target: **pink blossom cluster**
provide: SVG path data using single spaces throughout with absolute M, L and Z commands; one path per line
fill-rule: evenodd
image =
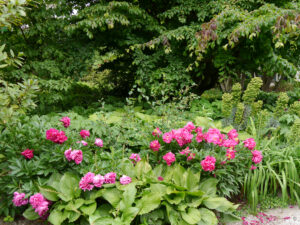
M 175 156 L 176 155 L 171 152 L 169 152 L 167 153 L 163 156 L 163 160 L 165 160 L 168 166 L 172 166 L 170 165 L 176 160 Z
M 103 184 L 114 184 L 116 181 L 116 173 L 112 172 L 108 173 L 107 174 L 103 176 L 99 174 L 97 175 L 91 172 L 89 172 L 84 176 L 82 177 L 79 183 L 79 187 L 84 191 L 89 190 L 87 191 L 91 191 L 94 187 L 98 187 L 98 188 L 102 187 Z M 125 175 L 123 175 L 120 179 L 120 183 L 123 185 L 125 185 L 131 183 L 131 178 Z
M 43 195 L 39 193 L 35 194 L 36 195 L 31 196 L 29 201 L 32 206 L 39 215 L 40 217 L 45 216 L 46 213 L 49 209 L 50 202 L 46 199 L 45 199 Z
M 22 193 L 14 192 L 14 196 L 12 202 L 13 202 L 15 206 L 20 207 L 20 206 L 28 204 L 28 199 L 25 199 L 25 193 Z
M 141 159 L 139 155 L 140 154 L 132 153 L 130 157 L 128 158 L 132 160 L 132 163 L 136 163 L 140 161 Z
M 225 135 L 223 134 L 221 134 L 220 130 L 219 130 L 215 128 L 209 128 L 208 132 L 204 134 L 204 138 L 206 142 L 215 144 L 216 145 L 222 146 L 223 142 L 225 138 Z
M 94 144 L 99 147 L 103 147 L 103 143 L 102 139 L 98 138 L 97 139 L 96 137 L 95 142 Z
M 70 121 L 71 121 L 69 117 L 63 117 L 60 121 L 62 122 L 64 127 L 66 128 L 70 126 Z
M 195 158 L 195 153 L 192 153 L 189 149 L 189 147 L 186 148 L 178 153 L 182 154 L 180 155 L 184 155 L 187 156 L 187 161 L 189 161 Z
M 204 160 L 201 161 L 201 165 L 203 170 L 206 171 L 213 171 L 215 169 L 215 165 L 216 159 L 212 156 L 206 156 Z
M 159 151 L 161 145 L 160 144 L 158 140 L 155 140 L 151 142 L 149 148 L 150 146 L 150 150 L 151 149 L 154 151 Z
M 157 128 L 153 130 L 152 135 L 155 136 L 159 137 L 162 133 L 159 128 Z
M 50 129 L 46 131 L 46 139 L 51 141 L 55 143 L 61 144 L 65 142 L 68 139 L 64 132 L 65 131 L 60 131 L 53 128 L 50 128 Z
M 256 164 L 260 163 L 262 161 L 263 157 L 261 151 L 256 150 L 252 150 L 254 151 L 251 151 L 253 158 L 252 156 L 252 161 Z
M 72 160 L 75 161 L 76 164 L 80 164 L 81 163 L 83 159 L 83 155 L 81 150 L 72 150 L 72 148 L 70 148 L 64 152 L 64 154 L 67 160 L 70 161 Z
M 26 159 L 30 159 L 34 157 L 34 153 L 33 155 L 34 150 L 27 149 L 25 150 L 20 154 L 23 155 Z
M 81 130 L 80 132 L 80 136 L 85 139 L 86 138 L 90 136 L 90 132 L 87 130 Z
M 244 140 L 243 144 L 244 142 L 244 147 L 248 148 L 249 150 L 253 150 L 255 148 L 256 144 L 255 140 L 253 138 L 249 138 L 245 140 Z
M 87 146 L 88 144 L 88 143 L 82 140 L 83 141 L 78 141 L 75 143 L 79 143 L 83 145 L 83 146 Z

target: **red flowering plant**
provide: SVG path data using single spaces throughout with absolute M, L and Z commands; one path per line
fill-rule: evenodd
M 173 129 L 164 133 L 159 128 L 155 128 L 152 134 L 153 138 L 148 147 L 152 152 L 149 157 L 152 163 L 163 163 L 169 166 L 176 162 L 188 168 L 192 168 L 200 172 L 205 177 L 215 177 L 220 180 L 219 187 L 219 192 L 228 197 L 232 194 L 237 194 L 240 190 L 244 175 L 250 170 L 254 170 L 263 158 L 262 152 L 256 149 L 256 141 L 252 138 L 241 141 L 238 133 L 234 128 L 227 133 L 222 133 L 219 129 L 211 128 L 205 131 L 202 127 L 196 127 L 192 122 L 188 122 L 184 127 L 177 129 Z

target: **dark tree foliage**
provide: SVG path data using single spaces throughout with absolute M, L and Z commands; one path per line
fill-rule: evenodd
M 37 79 L 41 90 L 39 96 L 40 110 L 46 112 L 51 105 L 53 109 L 65 109 L 80 103 L 88 105 L 106 94 L 119 96 L 138 95 L 140 99 L 167 99 L 185 94 L 184 90 L 192 90 L 198 94 L 219 82 L 224 90 L 229 90 L 232 82 L 246 79 L 256 74 L 261 74 L 266 84 L 277 73 L 293 79 L 299 65 L 299 51 L 300 5 L 298 1 L 258 0 L 182 0 L 165 1 L 157 0 L 112 1 L 52 0 L 38 0 L 28 6 L 27 15 L 22 21 L 22 25 L 16 23 L 10 31 L 1 31 L 0 42 L 17 52 L 23 51 L 25 55 L 23 66 L 18 69 L 7 67 L 0 77 L 5 80 L 16 83 L 22 79 L 33 78 Z

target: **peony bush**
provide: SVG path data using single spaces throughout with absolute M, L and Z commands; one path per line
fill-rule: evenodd
M 168 216 L 161 216 L 161 221 L 169 222 L 174 225 L 176 220 L 182 220 L 189 224 L 205 224 L 205 219 L 198 215 L 203 213 L 217 224 L 217 216 L 235 220 L 238 219 L 232 213 L 236 207 L 221 196 L 226 196 L 226 191 L 219 188 L 232 181 L 227 180 L 224 171 L 228 173 L 237 168 L 245 173 L 250 170 L 254 170 L 263 158 L 261 151 L 255 149 L 256 145 L 254 138 L 249 138 L 243 141 L 239 139 L 239 133 L 233 129 L 226 134 L 215 128 L 207 129 L 195 126 L 192 122 L 188 122 L 184 127 L 163 132 L 162 128 L 155 128 L 151 133 L 152 138 L 147 145 L 138 152 L 122 151 L 122 155 L 116 160 L 114 156 L 114 149 L 107 146 L 105 140 L 87 129 L 83 129 L 79 132 L 70 125 L 73 123 L 69 117 L 63 117 L 61 121 L 65 131 L 52 128 L 46 130 L 46 143 L 53 146 L 56 156 L 61 163 L 61 168 L 40 181 L 36 184 L 34 189 L 26 193 L 21 188 L 11 198 L 14 205 L 22 208 L 30 204 L 23 214 L 27 219 L 47 218 L 52 224 L 61 224 L 65 221 L 73 222 L 81 220 L 90 222 L 104 205 L 110 209 L 109 214 L 111 224 L 130 224 L 133 220 L 140 221 L 145 219 L 151 221 L 147 216 L 151 216 L 156 210 L 165 211 Z M 19 153 L 29 162 L 33 160 L 42 160 L 41 156 L 33 156 L 34 150 L 27 149 Z M 195 201 L 190 196 L 197 196 L 202 200 L 196 203 L 188 203 L 190 208 L 180 208 L 182 201 L 186 202 Z M 212 203 L 204 203 L 210 200 L 217 201 L 221 208 L 225 206 L 226 210 L 218 210 Z M 149 194 L 153 191 L 152 196 L 159 195 L 154 203 Z M 176 218 L 171 218 L 169 212 L 176 212 Z M 108 164 L 104 163 L 111 159 L 117 162 Z M 127 201 L 132 202 L 127 207 L 123 206 Z M 206 187 L 200 185 L 206 182 L 210 184 Z M 143 194 L 136 195 L 137 188 Z M 98 198 L 103 199 L 106 203 L 101 203 Z M 110 200 L 110 198 L 118 198 L 118 200 Z M 148 203 L 150 208 L 144 209 Z M 208 190 L 213 189 L 213 194 Z M 116 210 L 116 214 L 110 212 Z M 200 207 L 203 200 L 204 205 Z M 197 184 L 193 183 L 194 179 Z

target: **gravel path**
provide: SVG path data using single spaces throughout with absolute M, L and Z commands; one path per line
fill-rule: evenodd
M 288 208 L 284 208 L 272 209 L 267 211 L 263 213 L 259 213 L 256 217 L 251 215 L 244 218 L 244 222 L 230 223 L 226 224 L 229 225 L 266 225 L 264 224 L 273 225 L 300 225 L 300 208 L 297 206 L 291 206 Z

